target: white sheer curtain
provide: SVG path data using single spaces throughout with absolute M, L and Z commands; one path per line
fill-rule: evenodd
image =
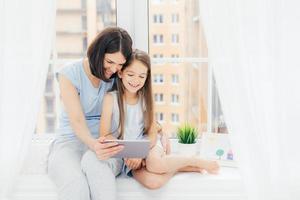
M 0 199 L 9 199 L 9 194 L 28 148 L 32 136 L 34 132 L 38 111 L 45 84 L 50 55 L 51 51 L 52 39 L 54 32 L 55 6 L 55 0 L 1 0 L 0 5 L 0 102 Z
M 213 68 L 225 117 L 230 133 L 230 137 L 245 185 L 249 200 L 289 199 L 288 200 L 300 199 L 300 155 L 299 151 L 300 141 L 300 133 L 299 129 L 300 119 L 300 62 L 299 58 L 300 38 L 300 1 L 286 0 L 201 0 L 200 7 L 201 15 L 208 44 L 209 58 L 209 63 Z

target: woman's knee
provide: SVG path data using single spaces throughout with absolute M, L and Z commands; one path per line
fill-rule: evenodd
M 96 165 L 94 164 L 99 162 L 99 161 L 96 155 L 93 151 L 88 150 L 88 151 L 85 152 L 81 159 L 81 167 L 83 171 L 85 171 L 90 168 L 90 167 Z
M 83 171 L 84 172 L 88 175 L 90 173 L 94 173 L 94 174 L 98 172 L 101 173 L 105 171 L 111 171 L 115 176 L 117 175 L 121 172 L 122 168 L 122 161 L 120 158 L 119 160 L 117 159 L 99 160 L 94 152 L 88 150 L 83 156 L 81 160 L 81 167 Z
M 59 199 L 72 200 L 74 200 L 89 199 L 90 193 L 88 183 L 86 177 L 79 167 L 77 171 L 75 168 L 70 168 L 67 171 L 62 168 L 56 167 L 52 167 L 48 172 L 48 174 L 51 179 L 55 184 L 57 186 Z

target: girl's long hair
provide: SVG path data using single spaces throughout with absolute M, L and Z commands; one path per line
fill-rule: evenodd
M 143 111 L 144 123 L 144 134 L 148 134 L 148 133 L 153 122 L 153 101 L 151 81 L 151 63 L 149 55 L 147 53 L 137 49 L 132 52 L 132 54 L 130 60 L 122 67 L 121 71 L 123 71 L 135 61 L 139 61 L 144 64 L 147 68 L 147 77 L 143 87 L 138 91 L 138 96 L 141 101 L 142 111 Z M 126 116 L 125 109 L 125 101 L 124 97 L 125 91 L 124 93 L 125 88 L 124 87 L 121 79 L 117 76 L 115 83 L 114 89 L 118 90 L 117 91 L 117 96 L 119 111 L 119 124 L 118 128 L 120 131 L 118 139 L 123 139 L 124 137 L 124 128 L 125 114 Z

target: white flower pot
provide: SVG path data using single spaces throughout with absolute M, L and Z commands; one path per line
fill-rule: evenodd
M 197 141 L 196 143 L 192 144 L 186 144 L 178 143 L 178 152 L 181 156 L 182 155 L 188 156 L 195 155 L 199 152 L 199 145 Z

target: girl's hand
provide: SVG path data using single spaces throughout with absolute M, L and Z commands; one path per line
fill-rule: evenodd
M 156 121 L 156 127 L 157 133 L 161 135 L 161 138 L 160 138 L 163 148 L 163 149 L 166 154 L 170 154 L 171 150 L 170 147 L 170 143 L 169 138 L 166 132 L 165 134 L 162 129 L 162 127 L 160 123 Z
M 139 169 L 142 167 L 142 163 L 143 159 L 131 158 L 130 159 L 126 158 L 125 157 L 124 161 L 126 165 L 127 166 L 132 169 L 134 170 Z
M 125 147 L 121 145 L 118 145 L 118 143 L 114 142 L 105 143 L 105 137 L 100 137 L 96 140 L 94 140 L 93 145 L 92 143 L 91 149 L 95 152 L 98 159 L 100 160 L 104 160 L 108 159 L 119 152 Z
M 171 151 L 170 146 L 170 141 L 167 134 L 162 132 L 161 130 L 159 133 L 160 135 L 161 133 L 161 138 L 160 138 L 164 151 L 166 154 L 170 154 L 170 149 Z

